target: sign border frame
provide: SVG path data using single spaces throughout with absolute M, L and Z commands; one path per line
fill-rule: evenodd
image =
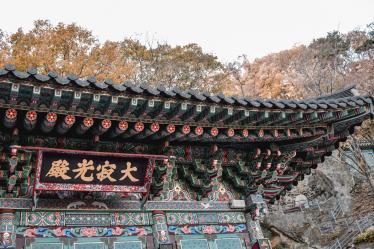
M 33 150 L 37 152 L 36 165 L 36 170 L 34 187 L 34 191 L 72 191 L 89 192 L 93 191 L 104 192 L 112 192 L 135 193 L 139 193 L 144 194 L 148 193 L 151 185 L 153 172 L 155 167 L 155 161 L 168 159 L 168 156 L 161 155 L 145 154 L 130 154 L 124 153 L 102 152 L 93 151 L 73 150 L 66 149 L 48 148 L 40 147 L 24 146 L 19 149 L 29 150 Z M 106 156 L 129 158 L 148 158 L 148 163 L 144 181 L 144 185 L 140 186 L 125 186 L 117 185 L 95 184 L 85 184 L 63 183 L 46 183 L 40 182 L 40 176 L 43 156 L 43 152 L 57 152 L 63 154 L 78 154 L 83 155 Z

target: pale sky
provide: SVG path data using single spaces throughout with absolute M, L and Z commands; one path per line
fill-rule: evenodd
M 109 40 L 118 41 L 126 37 L 148 38 L 167 42 L 173 45 L 181 45 L 189 43 L 197 43 L 207 52 L 214 54 L 222 61 L 226 62 L 235 59 L 238 55 L 247 54 L 251 59 L 292 47 L 293 45 L 302 43 L 306 44 L 319 37 L 324 36 L 328 31 L 337 30 L 345 32 L 359 27 L 363 28 L 367 24 L 374 21 L 374 0 L 226 0 L 134 0 L 130 1 L 120 0 L 13 0 L 2 3 L 2 11 L 0 15 L 0 29 L 9 32 L 15 32 L 20 26 L 25 30 L 31 29 L 34 19 L 49 19 L 54 24 L 60 22 L 69 23 L 74 22 L 92 31 L 95 36 L 101 41 Z

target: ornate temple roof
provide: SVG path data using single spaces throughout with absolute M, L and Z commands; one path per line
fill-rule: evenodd
M 53 72 L 43 75 L 38 74 L 35 68 L 22 73 L 11 65 L 6 65 L 0 72 L 0 112 L 2 116 L 0 123 L 0 143 L 57 148 L 123 152 L 134 143 L 158 148 L 151 153 L 175 156 L 179 176 L 183 178 L 188 185 L 202 196 L 207 195 L 212 189 L 212 178 L 221 176 L 239 193 L 245 194 L 262 191 L 266 198 L 273 201 L 288 190 L 319 164 L 343 141 L 365 120 L 373 117 L 373 96 L 356 96 L 354 85 L 332 94 L 303 100 L 266 100 L 226 96 L 222 94 L 214 95 L 176 89 L 154 88 L 146 84 L 136 86 L 128 82 L 117 84 L 110 79 L 98 83 L 95 78 L 80 79 L 72 75 L 62 77 Z M 28 179 L 32 168 L 28 154 L 25 151 L 24 161 L 26 166 L 19 166 L 12 176 L 8 176 L 8 170 L 0 168 L 0 181 L 5 178 L 8 186 L 13 186 L 8 192 L 20 196 L 14 187 L 15 182 L 22 183 L 20 189 L 26 193 L 29 185 Z M 165 166 L 156 167 L 152 189 L 154 194 L 164 187 Z M 10 160 L 5 153 L 0 160 Z
M 54 72 L 50 72 L 46 75 L 38 74 L 36 69 L 32 68 L 25 72 L 17 71 L 14 65 L 7 64 L 4 68 L 0 69 L 0 78 L 12 78 L 20 80 L 27 81 L 48 85 L 55 87 L 72 88 L 83 91 L 99 91 L 104 94 L 105 93 L 115 95 L 127 94 L 132 95 L 162 97 L 172 100 L 189 100 L 203 103 L 250 107 L 259 107 L 281 109 L 325 109 L 330 108 L 335 109 L 348 106 L 360 106 L 372 103 L 372 97 L 368 97 L 354 96 L 354 85 L 332 94 L 304 100 L 270 100 L 260 99 L 242 98 L 234 96 L 226 96 L 222 94 L 213 95 L 205 92 L 200 93 L 192 90 L 186 91 L 182 91 L 177 88 L 168 90 L 161 86 L 155 88 L 148 84 L 144 83 L 137 86 L 128 81 L 121 83 L 116 83 L 109 79 L 101 82 L 97 81 L 95 77 L 89 77 L 85 79 L 80 79 L 74 75 L 69 75 L 63 77 Z
M 36 130 L 46 133 L 54 130 L 60 135 L 68 132 L 72 136 L 84 136 L 89 129 L 93 135 L 100 135 L 104 140 L 123 139 L 142 140 L 146 139 L 155 140 L 165 139 L 178 142 L 193 141 L 218 143 L 223 142 L 277 142 L 293 140 L 296 145 L 300 140 L 311 139 L 329 134 L 338 134 L 352 127 L 352 122 L 356 124 L 373 115 L 373 96 L 355 96 L 355 90 L 353 86 L 332 94 L 304 100 L 266 100 L 226 96 L 222 94 L 214 95 L 174 89 L 167 90 L 162 87 L 154 88 L 146 84 L 136 86 L 128 82 L 117 84 L 109 79 L 99 83 L 92 77 L 83 80 L 71 75 L 62 77 L 53 72 L 44 75 L 38 74 L 36 69 L 31 69 L 26 72 L 17 71 L 13 65 L 6 65 L 0 72 L 0 108 L 6 109 L 6 127 L 16 125 L 17 109 L 24 118 L 26 130 L 34 130 L 35 126 L 41 126 Z M 75 132 L 69 131 L 73 124 Z

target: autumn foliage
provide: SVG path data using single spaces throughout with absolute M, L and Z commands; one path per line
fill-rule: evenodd
M 231 77 L 230 81 L 235 87 L 228 87 L 227 91 L 232 94 L 239 93 L 243 95 L 255 97 L 260 96 L 263 98 L 302 98 L 322 95 L 327 94 L 352 84 L 357 85 L 357 88 L 367 94 L 374 95 L 374 23 L 370 23 L 365 30 L 355 30 L 346 34 L 342 34 L 336 31 L 328 33 L 326 37 L 315 39 L 309 46 L 303 45 L 296 46 L 290 49 L 268 55 L 250 62 L 245 60 L 240 63 L 241 67 L 235 67 L 235 63 L 231 63 L 231 68 L 235 77 Z
M 370 24 L 363 30 L 355 30 L 345 34 L 335 31 L 315 40 L 310 45 L 299 45 L 290 49 L 268 55 L 250 62 L 245 55 L 238 57 L 237 61 L 225 64 L 219 61 L 216 56 L 204 52 L 198 44 L 189 44 L 181 46 L 173 46 L 155 41 L 141 42 L 137 39 L 127 38 L 122 41 L 106 41 L 101 44 L 92 32 L 75 24 L 62 24 L 52 25 L 49 21 L 43 20 L 34 21 L 34 26 L 30 31 L 26 32 L 21 29 L 11 34 L 6 34 L 0 30 L 0 64 L 12 63 L 16 65 L 19 70 L 25 70 L 31 67 L 35 67 L 42 73 L 54 71 L 62 75 L 73 74 L 81 78 L 93 76 L 100 80 L 110 78 L 114 81 L 120 83 L 128 80 L 136 84 L 146 83 L 168 87 L 178 87 L 184 90 L 191 89 L 216 93 L 221 92 L 232 95 L 268 98 L 300 98 L 325 94 L 351 84 L 357 84 L 358 88 L 370 94 L 374 94 L 374 23 Z
M 167 44 L 155 43 L 142 44 L 139 40 L 128 38 L 119 42 L 107 41 L 101 44 L 91 32 L 75 24 L 66 24 L 60 23 L 54 26 L 48 21 L 39 20 L 35 22 L 32 30 L 25 32 L 21 29 L 11 35 L 6 35 L 1 31 L 0 36 L 0 64 L 8 63 L 15 64 L 19 70 L 25 70 L 31 67 L 37 67 L 40 73 L 46 73 L 50 71 L 54 71 L 62 75 L 73 74 L 81 78 L 93 76 L 100 80 L 110 78 L 114 81 L 119 83 L 129 80 L 136 84 L 147 82 L 154 85 L 163 85 L 167 87 L 173 87 L 177 86 L 183 89 L 196 89 L 216 92 L 220 90 L 219 78 L 223 77 L 224 67 L 215 56 L 203 52 L 200 46 L 193 44 L 173 47 Z
M 101 44 L 92 32 L 75 24 L 66 24 L 60 23 L 54 26 L 47 20 L 37 20 L 30 31 L 25 32 L 21 29 L 10 35 L 0 30 L 0 66 L 8 63 L 15 64 L 18 70 L 26 70 L 30 67 L 38 68 L 39 73 L 46 74 L 50 71 L 54 71 L 61 75 L 74 74 L 79 78 L 95 77 L 100 81 L 109 78 L 118 83 L 129 81 L 135 84 L 148 83 L 155 86 L 177 87 L 183 90 L 196 90 L 214 93 L 222 92 L 229 95 L 245 96 L 257 98 L 305 98 L 327 94 L 351 84 L 356 84 L 358 89 L 367 94 L 374 95 L 374 23 L 367 25 L 366 29 L 352 31 L 345 34 L 334 31 L 321 38 L 316 39 L 308 45 L 301 45 L 249 61 L 245 55 L 239 56 L 237 60 L 229 63 L 222 63 L 214 55 L 205 53 L 197 43 L 177 46 L 151 41 L 141 42 L 137 39 L 127 38 L 122 41 L 106 41 Z M 356 156 L 358 164 L 352 166 L 366 176 L 373 189 L 374 185 L 368 169 L 368 164 L 364 161 L 357 142 L 353 137 L 347 151 Z M 363 141 L 374 143 L 373 121 L 368 121 L 357 135 Z

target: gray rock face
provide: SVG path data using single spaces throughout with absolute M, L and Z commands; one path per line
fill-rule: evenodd
M 374 243 L 362 243 L 358 245 L 355 245 L 355 248 L 358 249 L 373 249 L 374 247 Z
M 340 236 L 347 231 L 347 227 L 340 224 L 347 219 L 343 218 L 353 216 L 359 201 L 366 198 L 358 196 L 353 190 L 364 181 L 355 178 L 352 173 L 347 167 L 337 160 L 337 153 L 335 152 L 309 176 L 281 200 L 282 208 L 277 207 L 277 204 L 270 208 L 276 211 L 270 212 L 262 224 L 264 229 L 272 238 L 273 247 L 277 248 L 328 248 Z M 298 208 L 299 211 L 284 214 L 294 205 L 306 208 Z M 304 201 L 304 195 L 310 203 L 310 208 L 308 205 L 301 205 Z M 373 209 L 374 214 L 374 204 Z

